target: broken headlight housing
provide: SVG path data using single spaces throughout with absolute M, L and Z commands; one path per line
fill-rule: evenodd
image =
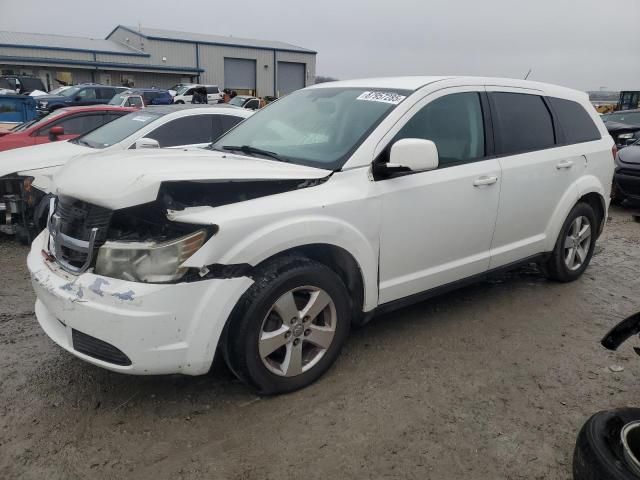
M 107 241 L 99 249 L 95 269 L 96 274 L 129 281 L 151 283 L 164 283 L 176 281 L 183 277 L 188 269 L 179 267 L 204 244 L 207 234 L 205 230 L 199 230 L 185 236 L 172 240 L 160 242 L 129 242 Z

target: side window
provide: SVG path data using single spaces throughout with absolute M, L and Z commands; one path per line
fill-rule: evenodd
M 127 101 L 127 106 L 134 107 L 142 107 L 143 103 L 140 97 L 129 97 Z
M 219 91 L 218 87 L 206 87 L 206 90 L 208 94 L 215 94 L 219 93 Z
M 186 96 L 192 96 L 194 93 L 194 88 L 191 88 L 187 90 L 184 94 Z
M 194 115 L 173 120 L 159 127 L 145 136 L 157 140 L 162 148 L 196 144 L 207 143 L 211 143 L 214 139 L 213 124 L 212 115 Z
M 521 153 L 549 148 L 554 146 L 556 142 L 553 121 L 552 117 L 542 97 L 536 95 L 515 93 L 497 92 L 491 93 L 493 118 L 498 140 L 497 151 L 502 154 L 514 154 Z
M 99 91 L 99 98 L 102 99 L 108 99 L 110 100 L 115 94 L 115 92 L 113 88 L 100 88 Z
M 557 98 L 548 98 L 556 115 L 561 128 L 565 136 L 566 144 L 573 144 L 597 140 L 601 139 L 601 135 L 587 111 L 578 103 L 573 101 Z
M 96 99 L 96 89 L 92 88 L 85 88 L 79 91 L 77 95 L 79 97 L 83 100 L 91 100 Z
M 482 108 L 479 94 L 475 92 L 452 94 L 439 98 L 428 104 L 415 114 L 398 133 L 392 143 L 398 140 L 406 138 L 416 138 L 430 140 L 436 144 L 439 154 L 440 168 L 485 157 L 485 137 Z
M 105 122 L 103 115 L 97 114 L 91 115 L 80 115 L 69 117 L 53 123 L 37 132 L 39 136 L 48 136 L 50 129 L 55 126 L 59 126 L 64 128 L 64 135 L 81 135 L 90 131 L 104 124 Z
M 221 123 L 222 133 L 225 133 L 243 120 L 243 118 L 235 116 L 227 115 L 220 115 Z
M 250 100 L 245 106 L 245 108 L 255 110 L 259 108 L 259 101 L 257 100 Z

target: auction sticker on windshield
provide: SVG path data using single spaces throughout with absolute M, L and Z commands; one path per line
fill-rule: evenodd
M 396 105 L 406 98 L 406 96 L 391 92 L 386 92 L 365 91 L 361 95 L 357 97 L 357 100 L 370 101 L 381 102 Z
M 131 120 L 134 120 L 132 121 L 146 122 L 152 119 L 152 117 L 148 116 L 137 116 Z

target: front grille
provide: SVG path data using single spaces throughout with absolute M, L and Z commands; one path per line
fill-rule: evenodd
M 59 234 L 83 242 L 89 242 L 93 228 L 97 229 L 93 243 L 93 250 L 89 252 L 77 248 L 77 242 L 61 242 L 56 248 L 56 257 L 63 266 L 67 265 L 71 268 L 78 269 L 92 262 L 98 248 L 105 243 L 112 214 L 112 210 L 69 197 L 59 195 L 54 209 L 55 225 L 55 236 L 62 238 Z
M 120 366 L 129 366 L 132 362 L 123 352 L 108 343 L 86 334 L 72 328 L 72 335 L 73 347 L 76 351 L 97 359 Z
M 55 210 L 60 217 L 60 231 L 69 236 L 81 240 L 88 240 L 93 227 L 99 229 L 96 235 L 95 246 L 101 246 L 106 240 L 108 227 L 112 214 L 111 210 L 65 196 L 59 196 Z

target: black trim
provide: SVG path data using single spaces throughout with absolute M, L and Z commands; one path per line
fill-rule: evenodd
M 567 145 L 566 136 L 563 129 L 558 116 L 552 104 L 547 96 L 542 96 L 543 100 L 552 117 L 552 121 L 554 130 L 554 137 L 556 147 L 560 146 Z
M 424 301 L 448 292 L 479 282 L 499 273 L 503 273 L 531 263 L 537 263 L 545 261 L 549 257 L 550 253 L 543 253 L 534 255 L 512 263 L 444 285 L 395 300 L 380 305 L 370 313 L 371 317 L 390 312 L 417 303 Z
M 483 113 L 483 119 L 485 135 L 485 158 L 493 158 L 496 152 L 495 143 L 495 137 L 493 121 L 493 116 L 488 96 L 486 92 L 479 92 L 480 96 L 482 115 Z
M 72 328 L 72 337 L 73 347 L 76 351 L 105 362 L 121 366 L 129 366 L 133 363 L 121 350 L 108 343 L 79 331 Z

